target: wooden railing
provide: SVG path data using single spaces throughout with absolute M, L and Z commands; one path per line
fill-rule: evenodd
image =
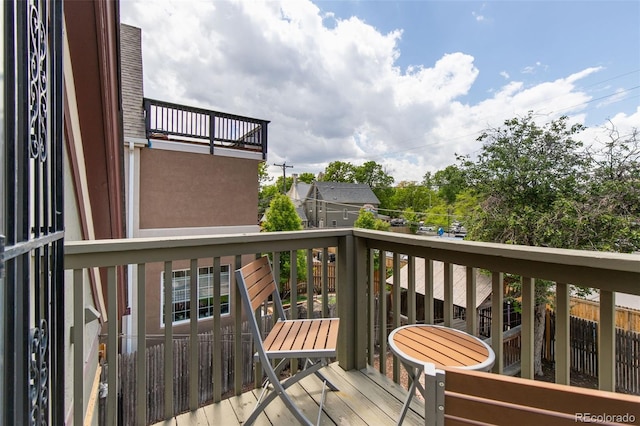
M 146 135 L 147 139 L 166 139 L 174 137 L 185 142 L 201 142 L 209 144 L 212 155 L 216 146 L 237 149 L 246 149 L 263 152 L 263 159 L 266 159 L 267 146 L 267 129 L 269 121 L 214 111 L 156 100 L 145 98 L 144 103 Z
M 85 324 L 85 298 L 87 270 L 94 267 L 107 268 L 106 303 L 108 308 L 106 360 L 115 360 L 121 349 L 118 322 L 117 267 L 133 265 L 130 272 L 137 282 L 145 283 L 148 266 L 154 262 L 162 262 L 165 276 L 170 276 L 175 261 L 189 261 L 193 277 L 201 259 L 208 259 L 214 270 L 220 271 L 220 258 L 232 256 L 235 268 L 263 253 L 272 253 L 277 266 L 280 253 L 287 252 L 296 257 L 299 250 L 306 252 L 306 270 L 309 294 L 313 293 L 313 250 L 324 250 L 323 259 L 328 259 L 328 248 L 335 249 L 337 314 L 341 319 L 338 360 L 343 369 L 364 368 L 367 364 L 374 365 L 374 357 L 379 353 L 381 373 L 386 373 L 387 329 L 401 324 L 399 281 L 392 286 L 394 306 L 387 306 L 387 286 L 374 287 L 375 277 L 386 277 L 387 265 L 375 269 L 375 257 L 393 253 L 392 272 L 395 280 L 399 280 L 401 259 L 406 254 L 410 272 L 417 258 L 426 258 L 427 272 L 423 278 L 409 272 L 407 317 L 410 324 L 415 321 L 416 279 L 425 280 L 425 322 L 433 322 L 433 271 L 430 267 L 433 260 L 444 261 L 444 323 L 449 326 L 453 320 L 452 283 L 452 264 L 467 266 L 467 306 L 475 306 L 475 268 L 491 270 L 494 291 L 493 310 L 502 311 L 503 273 L 522 275 L 521 375 L 526 378 L 533 378 L 533 334 L 534 278 L 556 281 L 556 383 L 569 383 L 569 284 L 575 284 L 600 290 L 599 384 L 601 389 L 614 390 L 615 326 L 614 291 L 640 295 L 640 257 L 636 255 L 576 251 L 459 241 L 358 229 L 328 229 L 322 230 L 174 238 L 155 238 L 70 242 L 65 245 L 65 269 L 69 271 L 67 286 L 73 286 L 73 324 Z M 89 344 L 88 327 L 74 327 L 72 332 L 73 396 L 73 419 L 84 419 L 88 411 L 83 366 L 97 362 L 97 357 L 84 346 Z M 144 285 L 136 285 L 133 294 L 138 303 L 130 308 L 138 314 L 137 327 L 128 338 L 135 341 L 138 351 L 146 347 L 146 289 Z M 164 327 L 164 348 L 172 348 L 173 338 L 182 337 L 196 343 L 199 330 L 197 318 L 196 283 L 193 279 L 191 291 L 191 318 L 188 335 L 174 336 L 172 327 Z M 495 373 L 502 373 L 504 368 L 503 321 L 500 315 L 492 324 L 492 346 L 496 354 Z M 146 357 L 137 357 L 136 388 L 122 390 L 136 393 L 137 401 L 146 401 Z M 107 425 L 117 425 L 118 392 L 109 392 L 107 398 Z M 220 345 L 220 294 L 214 291 L 213 344 Z M 238 294 L 231 282 L 231 318 L 235 325 L 242 322 Z M 190 377 L 188 400 L 191 411 L 198 407 L 198 382 L 195 374 Z M 236 326 L 234 371 L 242 371 L 241 328 Z M 165 418 L 173 417 L 173 386 L 164 386 Z M 172 296 L 171 286 L 164 286 L 165 323 L 171 324 Z M 213 401 L 221 400 L 221 368 L 214 368 Z M 173 351 L 165 349 L 164 359 L 165 377 L 171 377 L 175 361 Z M 119 371 L 110 365 L 108 376 L 108 390 L 118 389 Z M 476 310 L 470 309 L 466 318 L 468 330 L 477 330 Z M 147 424 L 146 404 L 139 403 L 136 424 Z M 190 369 L 197 370 L 199 364 L 198 351 L 188 351 Z M 241 375 L 234 376 L 234 394 L 242 393 Z M 291 284 L 296 286 L 296 259 L 291 262 Z M 293 316 L 297 315 L 297 292 L 291 292 Z M 399 382 L 400 364 L 394 359 L 393 378 Z M 218 352 L 214 351 L 212 364 L 219 367 L 222 361 Z M 321 312 L 327 316 L 327 298 L 323 297 Z M 308 313 L 313 311 L 313 297 L 306 300 Z M 219 274 L 214 274 L 214 288 L 220 285 Z M 387 311 L 394 313 L 387 324 Z M 322 295 L 328 293 L 324 281 Z M 275 268 L 276 280 L 281 272 Z
M 569 425 L 579 423 L 620 424 L 636 424 L 640 417 L 640 398 L 636 396 L 568 386 L 505 376 L 498 376 L 481 372 L 449 368 L 438 370 L 427 367 L 425 371 L 425 385 L 427 396 L 425 403 L 425 426 L 433 426 L 449 424 L 510 424 L 515 422 L 526 425 L 548 424 L 553 425 Z

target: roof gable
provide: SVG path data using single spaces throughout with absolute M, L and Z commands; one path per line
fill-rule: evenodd
M 381 203 L 369 186 L 365 184 L 348 183 L 340 182 L 314 182 L 317 198 L 322 200 L 342 203 L 361 204 L 368 204 L 377 205 Z

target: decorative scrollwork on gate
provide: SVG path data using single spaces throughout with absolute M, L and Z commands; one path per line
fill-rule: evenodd
M 29 150 L 31 158 L 39 158 L 41 162 L 46 160 L 47 154 L 47 146 L 48 118 L 47 113 L 48 99 L 47 82 L 48 60 L 48 37 L 46 21 L 47 17 L 46 9 L 41 6 L 40 0 L 31 0 L 29 4 L 29 38 L 28 42 L 29 74 L 29 109 L 30 131 Z
M 48 410 L 49 392 L 48 379 L 49 375 L 47 358 L 48 357 L 49 334 L 47 320 L 41 320 L 39 327 L 31 329 L 30 340 L 29 379 L 29 390 L 31 409 L 31 425 L 43 426 L 48 424 Z

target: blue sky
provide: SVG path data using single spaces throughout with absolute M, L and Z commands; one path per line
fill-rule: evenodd
M 212 0 L 121 0 L 121 21 L 142 28 L 145 96 L 270 120 L 269 135 L 269 164 L 287 162 L 295 173 L 323 171 L 329 162 L 339 160 L 358 164 L 371 160 L 381 163 L 397 182 L 404 180 L 420 181 L 424 175 L 455 163 L 455 154 L 475 154 L 480 148 L 475 139 L 484 129 L 501 125 L 505 120 L 534 110 L 542 123 L 564 114 L 590 127 L 581 137 L 588 144 L 607 139 L 601 128 L 609 119 L 624 133 L 640 124 L 640 1 L 472 1 L 408 1 Z M 277 176 L 279 169 L 273 166 L 270 173 Z
M 518 79 L 532 85 L 560 78 L 589 67 L 603 67 L 600 71 L 582 80 L 580 86 L 595 98 L 611 95 L 618 90 L 627 90 L 623 100 L 609 107 L 590 107 L 589 124 L 596 124 L 620 111 L 634 112 L 640 96 L 640 1 L 499 1 L 489 2 L 467 1 L 361 1 L 315 1 L 323 12 L 330 13 L 341 19 L 357 16 L 383 32 L 402 29 L 402 38 L 397 44 L 401 53 L 396 62 L 403 71 L 412 65 L 431 64 L 447 53 L 463 52 L 473 56 L 480 73 L 468 94 L 460 99 L 473 103 L 481 101 L 509 80 Z

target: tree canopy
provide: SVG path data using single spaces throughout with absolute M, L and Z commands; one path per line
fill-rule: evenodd
M 302 222 L 296 211 L 294 206 L 289 197 L 283 194 L 275 194 L 270 203 L 269 208 L 265 214 L 265 219 L 262 225 L 264 230 L 268 232 L 300 230 L 302 229 Z
M 389 223 L 376 217 L 370 210 L 361 209 L 358 217 L 354 223 L 354 227 L 359 228 L 378 230 L 384 231 L 388 231 L 390 227 Z

